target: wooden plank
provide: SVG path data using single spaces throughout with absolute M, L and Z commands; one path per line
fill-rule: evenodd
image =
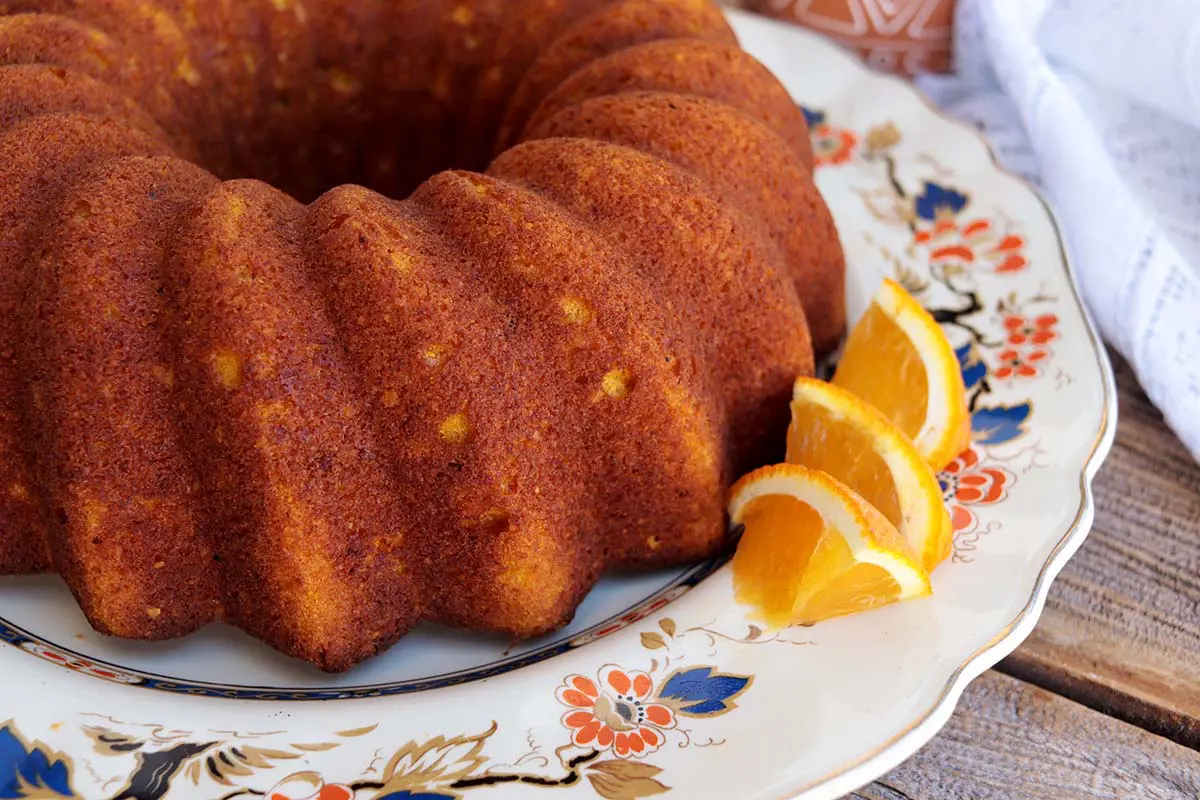
M 1200 469 L 1138 388 L 1129 367 L 1114 356 L 1118 376 L 1120 411 L 1116 445 L 1096 481 L 1097 516 L 1092 534 L 1053 585 L 1043 617 L 1031 638 L 999 667 L 1003 671 L 1200 750 Z
M 1138 800 L 1194 800 L 1200 796 L 1200 753 L 1031 685 L 992 671 L 969 686 L 950 722 L 936 738 L 912 758 L 876 782 L 846 797 L 855 800 L 1015 800 L 1053 798 L 1060 800 Z

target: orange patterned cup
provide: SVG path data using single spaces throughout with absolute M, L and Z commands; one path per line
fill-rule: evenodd
M 950 65 L 953 11 L 955 0 L 750 0 L 748 7 L 771 16 L 798 23 L 825 35 L 859 52 L 873 68 L 910 75 L 920 72 L 947 71 Z

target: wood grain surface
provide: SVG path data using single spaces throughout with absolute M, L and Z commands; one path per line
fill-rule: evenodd
M 1192 747 L 1200 749 L 1200 468 L 1166 426 L 1137 386 L 1129 367 L 1114 356 L 1119 386 L 1119 420 L 1116 444 L 1095 482 L 1097 518 L 1090 536 L 1053 585 L 1043 616 L 1030 640 L 999 667 L 1009 674 L 1034 683 Z
M 1200 754 L 1168 740 L 1034 686 L 992 671 L 970 685 L 949 724 L 928 746 L 879 781 L 848 796 L 856 800 L 1136 800 L 1193 799 L 1200 796 Z

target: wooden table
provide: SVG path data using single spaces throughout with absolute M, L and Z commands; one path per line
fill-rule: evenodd
M 931 743 L 887 776 L 849 796 L 859 800 L 1012 800 L 1052 798 L 1190 800 L 1200 799 L 1200 470 L 1138 387 L 1130 368 L 1113 354 L 1119 390 L 1119 421 L 1115 445 L 1095 482 L 1096 520 L 1091 534 L 1051 588 L 1045 611 L 1033 635 L 1011 656 L 968 687 L 950 723 Z

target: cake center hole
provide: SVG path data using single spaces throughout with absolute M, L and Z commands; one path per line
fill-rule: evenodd
M 514 87 L 502 80 L 489 93 L 479 89 L 487 66 L 478 55 L 488 51 L 487 42 L 473 40 L 470 52 L 448 52 L 445 30 L 430 29 L 422 3 L 381 4 L 335 4 L 348 18 L 317 27 L 311 18 L 303 27 L 273 26 L 270 43 L 226 29 L 218 42 L 198 42 L 199 52 L 215 49 L 223 55 L 206 64 L 205 80 L 195 87 L 196 96 L 178 97 L 180 106 L 191 109 L 186 135 L 195 140 L 201 162 L 223 179 L 256 177 L 307 203 L 338 184 L 355 183 L 398 199 L 408 196 L 425 178 L 448 168 L 482 170 L 490 160 L 501 115 Z M 319 39 L 309 35 L 310 30 L 322 30 Z
M 361 185 L 393 198 L 404 198 L 429 176 L 450 168 L 482 170 L 490 160 L 492 136 L 468 134 L 463 111 L 446 107 L 422 93 L 369 93 L 362 89 L 362 96 L 348 96 L 340 103 L 322 108 L 265 107 L 245 128 L 251 133 L 234 137 L 234 146 L 223 178 L 256 178 L 264 181 L 308 204 L 327 190 L 346 183 Z

